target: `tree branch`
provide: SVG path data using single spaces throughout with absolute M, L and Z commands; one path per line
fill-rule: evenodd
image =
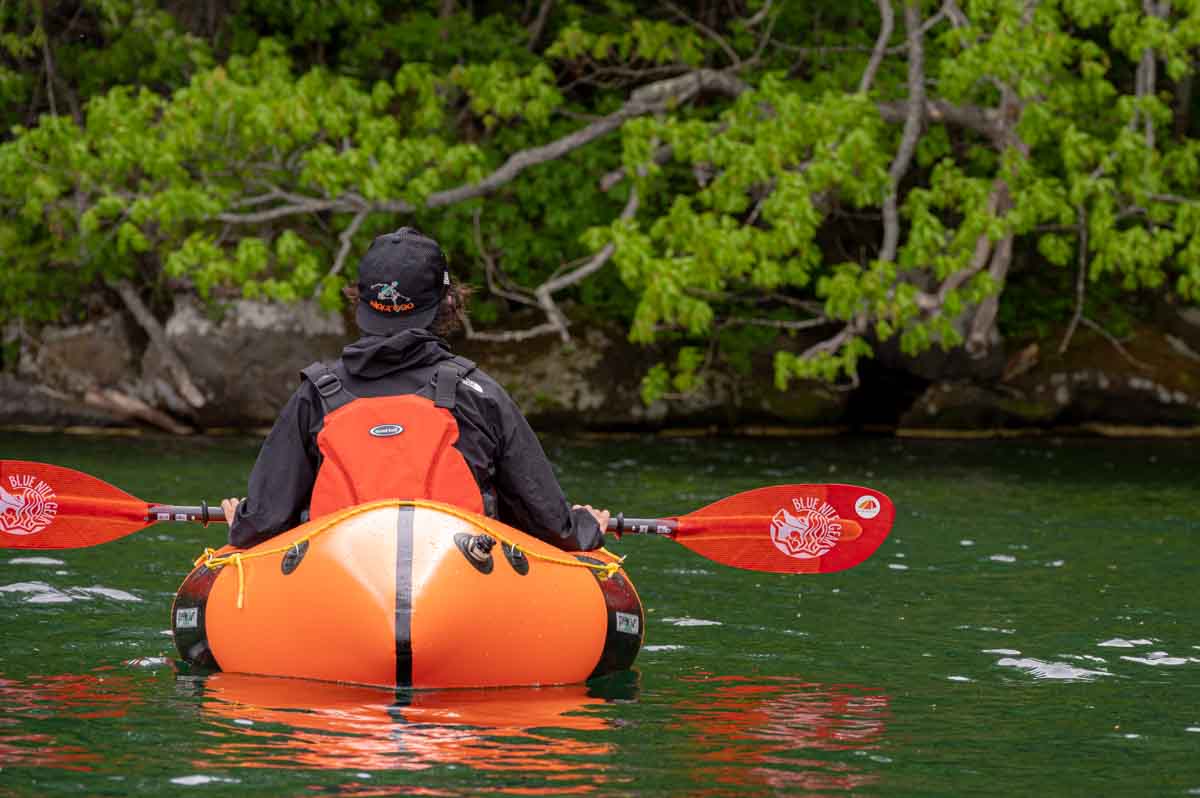
M 188 370 L 170 343 L 162 327 L 142 301 L 134 287 L 127 280 L 121 280 L 112 285 L 129 311 L 159 350 L 169 373 L 186 402 L 193 408 L 202 408 L 206 403 L 206 399 L 193 381 Z
M 547 24 L 552 8 L 554 4 L 554 0 L 542 0 L 537 16 L 532 25 L 529 31 L 529 37 L 527 43 L 527 49 L 531 51 L 535 50 Z
M 1100 325 L 1086 316 L 1081 316 L 1080 320 L 1083 325 L 1088 327 L 1102 336 L 1131 364 L 1143 371 L 1153 371 L 1153 368 L 1148 364 L 1136 358 L 1129 353 L 1119 340 Z
M 877 0 L 881 21 L 881 28 L 867 66 L 861 77 L 857 93 L 864 94 L 869 90 L 882 63 L 888 43 L 894 29 L 894 9 L 890 0 Z
M 714 30 L 698 20 L 693 19 L 669 0 L 662 0 L 662 4 L 668 8 L 672 14 L 694 27 L 717 44 L 724 52 L 733 67 L 741 65 L 741 59 L 726 40 Z
M 481 181 L 430 194 L 420 207 L 427 209 L 443 207 L 489 194 L 513 180 L 528 168 L 561 158 L 568 153 L 618 129 L 629 119 L 665 110 L 691 100 L 701 93 L 712 92 L 736 97 L 746 90 L 746 84 L 733 74 L 712 69 L 702 69 L 640 87 L 621 108 L 575 132 L 550 143 L 513 153 L 500 167 Z M 286 197 L 289 204 L 250 213 L 220 213 L 215 220 L 231 224 L 250 225 L 266 223 L 298 215 L 327 212 L 381 212 L 397 214 L 411 214 L 419 208 L 402 200 L 369 201 L 354 192 L 348 192 L 336 198 L 303 197 L 280 193 L 280 198 Z
M 910 166 L 921 131 L 925 103 L 924 84 L 924 58 L 921 28 L 920 7 L 912 0 L 907 0 L 905 7 L 905 22 L 909 47 L 908 66 L 908 93 L 906 117 L 900 144 L 896 155 L 889 169 L 889 191 L 883 203 L 884 236 L 879 259 L 886 262 L 894 262 L 897 253 L 899 238 L 899 222 L 898 199 L 900 182 Z M 890 0 L 880 0 L 881 4 L 886 2 Z
M 351 249 L 353 238 L 368 216 L 368 210 L 364 209 L 357 213 L 343 232 L 339 236 L 340 244 L 338 252 L 332 267 L 326 276 L 326 280 L 340 273 Z M 321 290 L 318 286 L 317 293 Z
M 1076 329 L 1083 316 L 1085 297 L 1088 256 L 1088 219 L 1086 206 L 1080 205 L 1078 209 L 1079 222 L 1078 227 L 1078 261 L 1075 288 L 1075 307 L 1071 320 L 1058 348 L 1058 354 L 1062 356 L 1066 352 Z

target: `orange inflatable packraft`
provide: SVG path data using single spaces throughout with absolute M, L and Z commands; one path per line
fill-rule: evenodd
M 640 599 L 613 556 L 606 552 L 568 553 L 487 517 L 452 506 L 424 500 L 386 500 L 345 509 L 312 521 L 250 549 L 206 552 L 178 591 L 172 611 L 172 626 L 179 653 L 189 662 L 226 671 L 414 688 L 472 687 L 574 683 L 631 666 L 643 640 L 644 614 Z

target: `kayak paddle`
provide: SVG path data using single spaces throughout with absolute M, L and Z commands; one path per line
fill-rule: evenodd
M 168 505 L 145 502 L 93 476 L 64 467 L 25 461 L 0 460 L 0 548 L 61 549 L 89 547 L 118 539 L 159 521 L 192 521 L 225 523 L 223 512 L 202 502 L 199 507 Z
M 755 571 L 779 573 L 826 573 L 849 569 L 866 560 L 888 536 L 894 519 L 894 506 L 888 497 L 875 490 L 846 484 L 796 485 L 765 487 L 739 493 L 682 516 L 656 519 L 627 518 L 619 514 L 609 522 L 608 530 L 619 536 L 626 533 L 653 534 L 674 540 L 698 554 L 723 565 Z
M 615 534 L 653 534 L 666 537 L 717 563 L 742 569 L 780 573 L 812 573 L 845 570 L 865 561 L 888 536 L 894 517 L 892 501 L 876 490 L 849 485 L 783 485 L 744 491 L 683 516 L 649 519 L 615 516 L 607 528 Z M 221 510 L 204 502 L 197 506 L 170 505 L 143 501 L 93 476 L 64 467 L 27 461 L 0 460 L 0 548 L 58 549 L 81 548 L 113 541 L 160 521 L 226 522 Z

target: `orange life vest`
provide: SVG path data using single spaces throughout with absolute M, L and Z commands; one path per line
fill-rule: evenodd
M 316 439 L 322 458 L 313 489 L 308 516 L 315 518 L 351 506 L 383 499 L 426 499 L 449 503 L 477 513 L 485 512 L 480 490 L 466 460 L 454 446 L 460 432 L 452 412 L 458 383 L 475 365 L 467 359 L 456 357 L 438 366 L 434 399 L 414 394 L 365 398 L 349 393 L 333 370 L 318 362 L 308 367 L 301 373 L 315 385 L 325 410 L 324 424 Z

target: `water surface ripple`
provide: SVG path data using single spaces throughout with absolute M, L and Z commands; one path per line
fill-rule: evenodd
M 580 685 L 500 690 L 400 692 L 233 674 L 194 674 L 178 665 L 166 626 L 172 594 L 200 549 L 220 542 L 220 527 L 158 526 L 106 546 L 74 551 L 0 553 L 0 795 L 559 795 L 960 795 L 965 794 L 1200 795 L 1200 591 L 1199 448 L 1192 444 L 1065 439 L 961 443 L 860 439 L 719 440 L 635 438 L 609 441 L 548 440 L 570 497 L 640 516 L 681 514 L 737 491 L 782 482 L 848 482 L 876 486 L 892 497 L 899 512 L 892 536 L 871 560 L 848 572 L 817 576 L 782 576 L 724 569 L 669 541 L 627 538 L 611 547 L 623 554 L 647 608 L 646 644 L 634 671 Z M 84 470 L 149 500 L 183 503 L 241 493 L 258 444 L 250 440 L 106 439 L 2 433 L 0 457 L 46 461 Z

